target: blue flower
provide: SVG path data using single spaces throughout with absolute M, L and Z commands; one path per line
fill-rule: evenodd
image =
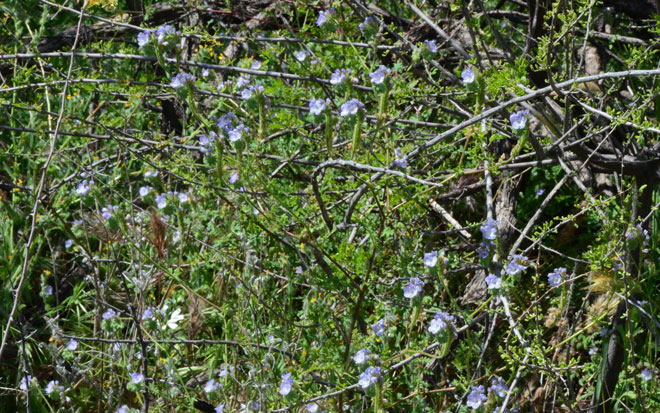
M 185 203 L 189 200 L 189 196 L 187 193 L 183 193 L 183 192 L 177 195 L 178 198 L 180 203 Z
M 77 340 L 73 339 L 72 339 L 68 342 L 67 347 L 67 349 L 71 351 L 74 351 L 78 348 L 78 344 Z
M 520 110 L 511 114 L 510 119 L 512 129 L 517 130 L 524 129 L 525 126 L 527 121 L 527 116 L 530 112 L 527 110 Z
M 491 391 L 495 392 L 499 397 L 505 397 L 508 391 L 508 388 L 506 384 L 502 378 L 496 377 L 497 378 L 492 378 L 491 383 L 491 385 L 488 390 Z
M 403 155 L 399 147 L 395 148 L 395 155 L 396 157 L 394 161 L 393 160 L 393 165 L 396 167 L 404 169 L 408 167 L 407 156 L 408 155 Z
M 360 365 L 366 363 L 369 358 L 370 352 L 368 349 L 364 348 L 356 352 L 356 353 L 353 357 L 354 362 L 358 365 Z
M 149 186 L 143 186 L 139 188 L 139 193 L 141 197 L 146 197 L 149 193 L 151 189 L 151 187 Z
M 462 79 L 464 84 L 469 84 L 474 82 L 475 78 L 475 74 L 473 70 L 469 68 L 467 68 L 461 73 Z
M 426 266 L 431 267 L 435 267 L 437 263 L 438 259 L 438 251 L 434 251 L 426 253 L 425 252 L 423 259 L 425 267 Z
M 510 275 L 515 275 L 523 271 L 527 268 L 526 266 L 527 262 L 527 258 L 519 254 L 514 254 L 511 260 L 508 264 L 506 269 L 506 273 Z
M 172 78 L 170 85 L 170 87 L 175 88 L 175 89 L 184 87 L 187 83 L 194 83 L 196 79 L 193 75 L 183 72 L 181 72 Z
M 484 388 L 483 384 L 478 386 L 473 386 L 471 392 L 467 398 L 467 405 L 473 409 L 479 408 L 482 404 L 486 402 L 488 398 L 485 394 Z
M 597 354 L 599 350 L 598 347 L 594 346 L 595 347 L 590 348 L 588 352 L 588 354 L 593 356 L 593 355 Z
M 167 35 L 172 35 L 177 34 L 177 33 L 173 26 L 169 25 L 164 25 L 159 27 L 156 31 L 156 35 L 158 43 L 162 45 L 168 45 L 168 41 L 165 41 Z
M 476 252 L 479 258 L 480 258 L 484 259 L 488 257 L 490 253 L 490 249 L 493 243 L 489 242 L 481 242 L 479 248 L 477 248 Z
M 551 286 L 554 287 L 558 285 L 562 282 L 562 275 L 566 275 L 566 268 L 560 267 L 555 269 L 550 273 L 548 275 L 548 280 Z
M 60 390 L 61 386 L 59 386 L 59 381 L 57 380 L 51 380 L 47 385 L 45 388 L 45 391 L 48 396 L 57 390 Z
M 262 62 L 257 60 L 254 60 L 251 64 L 250 69 L 254 70 L 258 70 L 261 69 Z
M 143 312 L 142 316 L 142 320 L 148 320 L 153 318 L 153 311 L 156 309 L 152 306 L 148 306 Z
M 313 413 L 317 412 L 319 408 L 318 404 L 314 403 L 311 403 L 306 406 L 307 413 L 308 412 Z
M 654 372 L 650 369 L 648 368 L 644 368 L 641 372 L 640 374 L 643 380 L 648 381 L 650 381 L 653 377 Z
M 102 314 L 102 318 L 105 320 L 114 318 L 118 316 L 118 313 L 114 310 L 111 308 L 110 308 Z
M 436 41 L 434 40 L 425 40 L 424 42 L 427 47 L 427 49 L 430 53 L 434 54 L 437 53 L 437 48 Z
M 492 219 L 488 219 L 481 227 L 480 229 L 484 238 L 488 240 L 492 240 L 496 239 L 498 231 L 499 225 L 498 221 Z
M 229 179 L 229 183 L 233 184 L 234 183 L 239 179 L 239 175 L 238 172 L 235 171 L 231 173 Z
M 160 194 L 154 199 L 159 209 L 164 209 L 167 205 L 166 194 L 164 193 Z
M 157 170 L 151 171 L 149 170 L 144 172 L 144 176 L 148 178 L 149 177 L 157 177 L 159 173 Z
M 543 195 L 545 193 L 545 189 L 541 188 L 536 191 L 536 195 L 539 196 Z
M 351 70 L 349 69 L 337 69 L 331 76 L 330 82 L 332 85 L 336 85 L 345 82 L 348 78 L 349 74 L 350 76 Z
M 374 367 L 372 366 L 367 368 L 364 372 L 360 374 L 359 384 L 363 389 L 367 389 L 369 387 L 373 384 L 377 383 L 381 378 L 381 371 L 380 367 Z
M 141 373 L 137 372 L 135 372 L 130 374 L 132 383 L 137 384 L 139 384 L 143 382 L 144 381 L 144 377 Z
M 247 85 L 250 81 L 250 77 L 249 75 L 241 74 L 237 80 L 236 83 L 236 87 L 240 89 Z
M 386 76 L 391 74 L 391 70 L 383 65 L 380 65 L 378 69 L 373 72 L 372 71 L 369 75 L 371 80 L 371 83 L 376 85 L 378 84 L 382 84 L 384 81 Z
M 242 124 L 240 124 L 237 126 L 228 133 L 228 137 L 230 142 L 235 142 L 242 139 L 242 134 L 245 130 L 245 126 Z
M 432 320 L 429 325 L 428 331 L 433 334 L 437 334 L 441 331 L 447 327 L 447 323 L 454 321 L 454 316 L 444 312 L 437 312 Z
M 220 118 L 217 123 L 218 128 L 222 129 L 226 132 L 230 132 L 233 128 L 233 121 L 237 119 L 236 114 L 235 116 L 232 112 L 228 112 Z
M 225 403 L 221 404 L 215 407 L 215 413 L 223 413 L 224 408 L 225 404 L 223 404 Z
M 371 325 L 371 327 L 374 331 L 376 335 L 376 336 L 380 336 L 384 334 L 386 330 L 385 322 L 384 319 L 381 319 L 375 323 Z
M 330 8 L 326 11 L 321 11 L 316 21 L 316 26 L 320 27 L 328 21 L 328 17 L 330 17 L 335 13 L 335 9 L 334 8 Z
M 207 77 L 209 74 L 209 69 L 205 68 L 203 68 L 201 72 L 202 77 Z
M 326 103 L 330 104 L 329 103 L 329 100 L 317 99 L 311 99 L 309 103 L 309 109 L 311 114 L 316 115 L 320 115 L 326 108 Z
M 73 240 L 71 239 L 67 239 L 65 242 L 65 248 L 70 248 L 73 244 Z
M 487 283 L 489 289 L 498 289 L 501 287 L 502 279 L 493 274 L 489 274 L 485 279 L 486 284 Z
M 307 56 L 307 52 L 304 50 L 300 50 L 295 53 L 295 58 L 300 62 L 304 62 Z
M 19 384 L 19 388 L 22 390 L 27 391 L 30 386 L 32 381 L 32 377 L 31 375 L 27 375 L 22 378 Z
M 79 195 L 83 195 L 84 196 L 88 194 L 91 190 L 91 186 L 93 185 L 93 182 L 88 182 L 87 180 L 83 180 L 77 187 L 75 192 Z
M 365 29 L 369 26 L 377 24 L 376 23 L 375 19 L 371 16 L 367 16 L 363 22 L 358 25 L 359 29 L 363 35 L 365 33 Z
M 349 115 L 353 115 L 357 114 L 358 110 L 363 110 L 363 104 L 356 98 L 354 98 L 341 105 L 340 110 L 340 116 L 345 117 Z
M 424 284 L 420 279 L 416 277 L 411 277 L 409 283 L 404 286 L 404 297 L 411 299 L 416 297 L 420 293 L 422 292 L 422 288 Z
M 211 393 L 214 391 L 218 389 L 219 385 L 214 379 L 209 379 L 204 386 L 204 392 L 207 393 Z
M 110 205 L 107 206 L 102 208 L 102 217 L 107 220 L 111 218 L 112 218 L 112 212 L 118 209 L 118 206 Z
M 285 396 L 290 393 L 293 384 L 293 380 L 291 377 L 291 373 L 286 373 L 281 376 L 282 380 L 282 381 L 279 392 L 281 395 Z
M 139 33 L 137 37 L 137 41 L 139 46 L 141 47 L 146 45 L 149 41 L 150 36 L 151 34 L 151 30 L 146 30 L 144 31 Z
M 118 408 L 117 413 L 128 413 L 129 411 L 129 409 L 127 405 L 123 405 Z

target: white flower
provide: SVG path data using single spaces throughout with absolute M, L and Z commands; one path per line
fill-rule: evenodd
M 186 318 L 181 314 L 181 310 L 180 309 L 176 309 L 171 315 L 169 320 L 167 322 L 162 328 L 164 331 L 168 326 L 170 329 L 174 329 L 178 328 L 178 322 Z

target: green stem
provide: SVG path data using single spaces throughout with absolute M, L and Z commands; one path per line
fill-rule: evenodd
M 325 112 L 325 138 L 328 155 L 330 157 L 332 153 L 332 145 L 333 141 L 332 130 L 332 117 L 329 107 Z
M 264 96 L 259 94 L 257 98 L 258 99 L 259 121 L 258 137 L 260 142 L 264 139 L 264 135 L 266 127 L 265 101 Z
M 361 129 L 363 118 L 363 113 L 361 109 L 359 109 L 356 118 L 356 122 L 354 126 L 353 137 L 352 159 L 354 159 L 361 141 Z

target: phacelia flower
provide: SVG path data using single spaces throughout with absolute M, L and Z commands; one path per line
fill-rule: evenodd
M 467 398 L 467 405 L 473 409 L 479 408 L 482 404 L 486 402 L 488 398 L 485 394 L 484 385 L 480 385 L 478 386 L 473 386 L 471 392 Z
M 254 70 L 258 70 L 261 69 L 262 63 L 261 61 L 255 60 L 251 63 L 251 65 L 250 69 Z
M 76 193 L 83 196 L 87 195 L 91 190 L 91 186 L 93 185 L 93 182 L 88 182 L 87 180 L 83 180 L 77 187 L 76 189 Z
M 420 293 L 422 292 L 422 288 L 424 284 L 420 279 L 416 277 L 411 277 L 409 283 L 404 286 L 404 297 L 411 299 L 416 297 Z
M 152 170 L 148 170 L 144 172 L 144 176 L 148 178 L 151 177 L 157 177 L 159 173 L 157 170 L 151 171 Z
M 249 84 L 250 80 L 250 76 L 249 75 L 241 74 L 236 81 L 236 87 L 240 89 Z
M 492 219 L 488 219 L 481 227 L 480 229 L 484 238 L 488 240 L 494 240 L 497 236 L 499 225 L 498 221 Z
M 142 316 L 142 320 L 148 320 L 153 318 L 153 311 L 156 309 L 152 306 L 149 306 L 143 311 Z
M 508 391 L 508 388 L 506 384 L 502 378 L 496 377 L 497 378 L 492 378 L 491 383 L 491 385 L 488 390 L 491 391 L 495 392 L 499 397 L 505 397 Z
M 242 124 L 240 124 L 237 126 L 228 133 L 228 137 L 230 142 L 235 142 L 241 140 L 242 136 L 242 134 L 245 130 L 245 126 Z
M 113 309 L 111 308 L 107 310 L 102 314 L 102 318 L 105 320 L 114 318 L 118 316 L 118 313 Z
M 524 129 L 525 126 L 527 121 L 527 116 L 530 112 L 527 110 L 520 110 L 511 114 L 510 119 L 512 129 L 517 130 Z
M 166 194 L 164 193 L 160 194 L 154 199 L 159 209 L 164 209 L 167 205 Z
M 43 294 L 44 296 L 49 297 L 47 296 L 52 296 L 53 292 L 53 288 L 51 285 L 47 285 L 44 287 Z
M 643 380 L 648 381 L 650 381 L 653 377 L 653 372 L 652 370 L 648 368 L 644 368 L 641 372 L 640 374 Z
M 67 239 L 65 242 L 65 248 L 70 248 L 73 244 L 73 240 L 71 239 Z
M 314 413 L 318 412 L 319 407 L 318 404 L 314 403 L 311 403 L 306 406 L 306 408 L 307 412 Z
M 434 40 L 425 40 L 424 42 L 427 47 L 427 49 L 430 53 L 435 54 L 437 53 L 437 48 L 436 41 Z
M 159 44 L 163 45 L 167 45 L 168 43 L 165 39 L 167 35 L 173 35 L 177 33 L 173 26 L 169 25 L 164 25 L 159 27 L 156 31 L 156 37 Z
M 431 252 L 425 253 L 423 258 L 424 264 L 425 266 L 430 267 L 435 267 L 437 263 L 438 259 L 438 251 L 433 251 Z
M 349 74 L 350 76 L 351 70 L 349 69 L 337 69 L 331 76 L 330 82 L 332 85 L 336 85 L 345 82 L 348 78 Z
M 371 16 L 367 16 L 363 22 L 358 25 L 359 29 L 363 35 L 364 33 L 365 35 L 365 29 L 366 29 L 370 26 L 375 26 L 376 24 L 376 20 Z
M 527 262 L 527 258 L 520 254 L 514 254 L 511 260 L 508 264 L 506 269 L 506 273 L 510 275 L 515 275 L 523 271 L 527 268 L 526 266 Z
M 58 390 L 59 390 L 59 381 L 57 380 L 51 380 L 47 385 L 45 388 L 45 391 L 47 395 L 49 395 Z
M 128 413 L 129 411 L 129 407 L 126 405 L 122 405 L 117 409 L 117 413 Z
M 380 380 L 381 376 L 381 371 L 380 367 L 369 366 L 364 372 L 360 374 L 359 385 L 364 389 L 366 389 Z
M 326 103 L 329 103 L 329 100 L 317 99 L 311 99 L 309 103 L 309 109 L 311 114 L 316 115 L 320 115 L 326 108 Z
M 353 356 L 353 358 L 354 362 L 358 365 L 362 365 L 362 364 L 366 363 L 369 358 L 370 352 L 368 349 L 364 348 L 360 350 Z
M 358 110 L 363 110 L 363 104 L 356 98 L 354 98 L 341 105 L 340 110 L 340 116 L 345 117 L 349 115 L 353 115 L 357 114 Z
M 488 257 L 490 253 L 490 249 L 492 245 L 492 243 L 488 242 L 481 242 L 478 247 L 476 251 L 477 254 L 479 258 L 484 259 Z
M 209 74 L 209 69 L 205 68 L 203 69 L 202 69 L 201 73 L 202 77 L 206 78 Z
M 502 283 L 502 279 L 493 274 L 487 274 L 489 275 L 485 278 L 485 282 L 487 283 L 489 289 L 498 289 L 500 288 Z
M 441 331 L 447 327 L 447 323 L 454 321 L 454 316 L 444 312 L 437 312 L 434 317 L 429 326 L 428 331 L 432 334 L 437 334 Z
M 303 62 L 305 61 L 308 54 L 305 50 L 300 50 L 295 53 L 295 57 L 299 62 Z
M 138 372 L 135 372 L 130 374 L 132 383 L 137 384 L 139 384 L 143 382 L 144 380 L 144 375 Z
M 149 30 L 145 30 L 147 31 L 140 32 L 137 36 L 137 41 L 139 46 L 141 47 L 146 45 L 149 41 L 150 35 L 151 35 L 151 31 Z
M 396 157 L 394 161 L 393 160 L 393 165 L 396 167 L 404 169 L 408 167 L 407 156 L 408 155 L 402 155 L 400 148 L 395 148 L 395 155 Z
M 375 323 L 371 325 L 371 327 L 377 336 L 380 336 L 384 334 L 386 330 L 385 322 L 384 319 L 381 319 Z
M 291 390 L 293 385 L 293 380 L 291 377 L 291 373 L 286 373 L 281 376 L 282 380 L 281 387 L 280 385 L 279 393 L 284 396 L 285 396 L 290 393 Z
M 239 177 L 239 176 L 238 172 L 235 171 L 231 173 L 229 179 L 229 183 L 233 184 L 234 183 L 238 181 Z
M 206 393 L 210 393 L 218 389 L 219 385 L 214 379 L 209 379 L 204 386 L 204 392 Z
M 112 212 L 118 209 L 118 206 L 110 205 L 107 206 L 102 208 L 102 217 L 107 220 L 111 218 L 112 218 Z
M 226 132 L 230 132 L 233 128 L 233 121 L 237 119 L 236 114 L 235 116 L 232 112 L 228 112 L 220 118 L 217 123 L 218 128 L 222 129 Z
M 215 407 L 215 413 L 223 413 L 225 404 L 224 403 Z
M 327 22 L 329 17 L 330 17 L 335 13 L 335 9 L 334 8 L 330 8 L 326 11 L 321 11 L 316 21 L 316 26 L 320 27 Z
M 475 78 L 475 74 L 473 70 L 469 68 L 467 68 L 461 73 L 462 79 L 464 84 L 469 84 L 474 82 Z
M 597 354 L 599 350 L 598 347 L 594 346 L 595 347 L 590 348 L 588 352 L 588 354 L 593 356 L 593 355 Z
M 139 193 L 141 197 L 145 197 L 149 194 L 151 187 L 149 186 L 143 186 L 139 188 Z
M 27 375 L 22 378 L 19 384 L 19 388 L 22 390 L 27 391 L 30 385 L 31 385 L 32 377 L 31 375 Z
M 183 193 L 183 192 L 177 195 L 178 198 L 180 203 L 185 203 L 189 200 L 189 196 L 187 193 Z
M 545 193 L 545 189 L 541 188 L 536 191 L 536 195 L 539 196 L 543 195 Z
M 170 87 L 175 88 L 175 89 L 184 87 L 187 83 L 194 83 L 196 79 L 193 75 L 183 72 L 181 72 L 172 78 L 170 85 Z
M 561 267 L 553 270 L 553 272 L 549 273 L 548 276 L 548 280 L 551 286 L 554 287 L 558 285 L 562 282 L 563 277 L 561 276 L 566 274 L 566 268 Z
M 378 69 L 373 72 L 372 71 L 369 75 L 371 80 L 371 83 L 376 85 L 381 84 L 384 82 L 386 76 L 390 75 L 391 74 L 391 70 L 385 66 L 384 65 L 380 65 Z
M 67 347 L 67 349 L 71 351 L 75 351 L 78 347 L 79 344 L 78 344 L 77 340 L 73 339 L 72 339 L 68 342 Z

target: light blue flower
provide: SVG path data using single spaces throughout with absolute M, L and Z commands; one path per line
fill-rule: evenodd
M 498 289 L 501 287 L 502 279 L 493 274 L 489 274 L 485 279 L 486 284 L 487 283 L 489 289 Z
M 548 275 L 548 280 L 551 286 L 554 287 L 558 285 L 562 282 L 563 277 L 561 276 L 566 274 L 566 268 L 560 267 L 555 269 L 550 273 Z
M 295 53 L 295 57 L 299 62 L 303 62 L 305 61 L 308 54 L 305 50 L 300 50 Z
M 67 347 L 67 349 L 71 351 L 73 351 L 77 350 L 79 344 L 78 344 L 77 340 L 73 339 L 72 339 L 68 342 Z
M 467 405 L 473 409 L 477 410 L 476 409 L 486 402 L 488 398 L 485 394 L 484 385 L 477 386 L 473 386 L 471 392 L 467 398 Z
M 353 357 L 354 362 L 358 365 L 360 365 L 364 364 L 368 361 L 370 353 L 369 349 L 364 348 L 356 352 L 356 353 Z
M 455 319 L 453 316 L 447 313 L 443 312 L 437 312 L 432 320 L 429 325 L 428 331 L 432 334 L 437 334 L 441 331 L 447 327 L 447 323 L 451 322 Z
M 438 251 L 433 251 L 431 252 L 425 253 L 423 258 L 424 264 L 425 266 L 430 267 L 435 267 L 437 263 L 438 259 Z
M 396 157 L 394 161 L 393 160 L 393 165 L 396 167 L 404 169 L 408 167 L 407 156 L 408 155 L 403 155 L 399 147 L 395 148 L 395 155 Z
M 144 380 L 144 375 L 138 372 L 135 372 L 130 374 L 132 383 L 137 384 L 139 384 L 143 382 Z
M 128 413 L 129 411 L 129 407 L 126 405 L 122 405 L 122 406 L 118 408 L 117 413 Z
M 340 117 L 344 117 L 357 114 L 358 110 L 363 110 L 363 104 L 356 98 L 354 98 L 341 105 L 340 110 Z
M 47 385 L 45 388 L 45 392 L 48 396 L 49 395 L 56 391 L 60 390 L 59 381 L 57 380 L 51 380 Z
M 543 195 L 545 193 L 545 189 L 541 188 L 536 191 L 536 195 L 539 196 Z
M 371 16 L 367 16 L 363 22 L 358 25 L 359 29 L 363 35 L 364 33 L 365 35 L 365 29 L 366 29 L 370 26 L 375 26 L 376 24 L 376 20 Z
M 65 248 L 70 248 L 73 244 L 73 240 L 71 239 L 67 239 L 65 242 Z
M 330 17 L 335 13 L 335 9 L 334 8 L 330 8 L 326 11 L 321 11 L 316 21 L 316 26 L 320 27 L 327 22 L 329 17 Z
M 177 195 L 178 198 L 180 203 L 185 203 L 189 200 L 189 196 L 187 193 L 183 193 L 183 192 Z
M 416 277 L 411 277 L 409 283 L 404 286 L 404 297 L 411 299 L 416 297 L 420 293 L 422 292 L 422 288 L 424 284 L 420 279 Z
M 508 391 L 508 388 L 506 384 L 502 378 L 496 377 L 497 378 L 492 378 L 491 383 L 491 385 L 488 390 L 491 391 L 495 392 L 499 397 L 505 397 Z
M 32 382 L 32 377 L 31 375 L 27 375 L 22 378 L 19 384 L 19 388 L 22 390 L 27 391 L 30 386 Z
M 142 316 L 142 320 L 148 320 L 153 318 L 153 311 L 156 309 L 152 306 L 148 306 L 143 312 Z
M 508 264 L 506 269 L 506 273 L 510 275 L 515 275 L 523 271 L 527 268 L 526 266 L 527 262 L 527 258 L 520 254 L 514 254 L 511 260 Z
M 233 184 L 234 183 L 239 180 L 239 176 L 238 172 L 235 171 L 231 173 L 229 179 L 229 183 Z
M 108 220 L 111 218 L 112 218 L 113 211 L 117 210 L 118 208 L 118 206 L 112 205 L 106 205 L 108 206 L 102 208 L 102 214 L 101 214 L 104 219 Z
M 201 72 L 202 77 L 207 77 L 209 74 L 209 69 L 205 68 L 203 68 Z
M 166 194 L 164 193 L 160 193 L 155 199 L 156 204 L 159 209 L 164 209 L 167 205 Z
M 481 227 L 480 229 L 484 238 L 488 240 L 492 240 L 496 239 L 499 227 L 498 221 L 492 219 L 488 219 Z
M 590 348 L 588 352 L 588 354 L 592 356 L 598 353 L 599 350 L 598 347 L 594 346 L 595 347 Z
M 102 314 L 102 318 L 105 320 L 114 318 L 118 316 L 118 314 L 114 309 L 110 308 Z
M 76 193 L 83 196 L 87 195 L 91 190 L 91 186 L 93 185 L 93 182 L 88 182 L 87 180 L 83 180 L 77 187 L 76 189 Z
M 473 70 L 469 68 L 467 68 L 461 73 L 462 79 L 464 84 L 470 84 L 474 82 L 475 78 L 475 74 Z
M 226 132 L 230 132 L 233 128 L 233 121 L 237 119 L 236 115 L 231 112 L 228 112 L 220 118 L 217 123 L 218 128 L 222 129 Z
M 144 176 L 148 178 L 151 177 L 157 177 L 159 173 L 157 170 L 151 171 L 152 170 L 148 170 L 144 172 Z
M 380 65 L 378 69 L 373 72 L 372 71 L 369 75 L 371 80 L 371 83 L 376 85 L 381 84 L 384 82 L 386 76 L 390 75 L 391 74 L 391 70 L 385 66 L 384 65 Z
M 251 65 L 250 69 L 253 70 L 257 70 L 261 69 L 262 63 L 261 61 L 255 60 L 251 63 Z
M 424 42 L 427 47 L 427 49 L 430 53 L 435 54 L 437 53 L 437 48 L 436 41 L 434 40 L 425 40 Z
M 150 30 L 146 30 L 144 31 L 139 33 L 137 37 L 137 40 L 139 47 L 145 46 L 149 41 L 150 35 L 151 35 L 151 31 Z
M 381 378 L 381 371 L 380 367 L 369 366 L 364 372 L 360 374 L 359 384 L 363 389 L 367 389 L 369 387 L 373 384 L 377 383 Z
M 235 142 L 242 139 L 242 134 L 245 130 L 245 126 L 242 124 L 240 124 L 237 126 L 228 133 L 228 137 L 230 142 Z
M 348 78 L 349 74 L 350 76 L 351 70 L 349 69 L 336 69 L 331 76 L 330 82 L 332 85 L 336 85 L 345 82 Z
M 381 319 L 375 323 L 371 325 L 371 327 L 377 336 L 380 336 L 384 334 L 386 330 L 385 322 L 384 319 Z
M 654 373 L 651 369 L 647 368 L 644 368 L 641 372 L 640 374 L 643 380 L 648 381 L 650 381 L 653 377 Z
M 164 25 L 159 27 L 156 31 L 156 35 L 158 43 L 162 45 L 168 45 L 168 42 L 164 39 L 166 39 L 167 35 L 172 35 L 177 34 L 177 33 L 173 26 L 169 25 Z
M 479 258 L 484 259 L 488 257 L 490 253 L 490 249 L 492 245 L 492 243 L 488 242 L 481 242 L 479 246 L 479 248 L 477 248 L 476 252 Z
M 311 403 L 306 406 L 307 413 L 308 412 L 313 413 L 318 412 L 319 407 L 318 404 L 314 403 Z
M 329 103 L 329 100 L 317 99 L 311 99 L 309 103 L 309 109 L 311 114 L 316 115 L 320 115 L 326 108 L 326 103 Z
M 172 78 L 170 85 L 170 87 L 175 88 L 175 89 L 184 87 L 187 83 L 194 83 L 196 79 L 193 75 L 183 72 L 181 72 Z
M 218 389 L 219 385 L 214 379 L 211 379 L 207 381 L 204 387 L 204 392 L 206 393 L 210 393 Z
M 225 403 L 221 404 L 215 407 L 215 413 L 223 413 L 224 408 L 225 404 L 223 404 Z
M 510 119 L 512 129 L 517 130 L 524 129 L 525 126 L 527 121 L 527 116 L 530 112 L 527 110 L 520 110 L 511 114 Z
M 279 393 L 284 396 L 288 395 L 290 392 L 292 388 L 293 383 L 293 379 L 291 377 L 291 373 L 286 373 L 281 376 L 282 380 L 281 387 L 280 385 Z

